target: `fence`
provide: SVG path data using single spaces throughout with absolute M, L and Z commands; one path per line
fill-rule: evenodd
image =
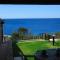
M 24 56 L 21 55 L 17 57 L 14 57 L 14 60 L 36 60 L 36 59 L 34 55 L 22 55 Z
M 22 55 L 18 56 L 23 58 L 22 59 L 18 59 L 19 60 L 60 60 L 60 48 L 57 49 L 55 48 L 51 49 L 47 49 L 46 51 L 47 55 L 45 55 L 45 51 L 43 55 L 41 55 L 41 52 L 38 52 L 38 54 L 32 55 Z M 57 52 L 57 56 L 56 54 Z M 42 50 L 42 52 L 43 52 L 43 51 Z M 17 60 L 17 59 L 16 59 L 16 60 Z

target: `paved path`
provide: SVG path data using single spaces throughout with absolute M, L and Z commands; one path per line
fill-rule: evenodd
M 19 43 L 30 42 L 42 41 L 47 41 L 43 39 L 33 39 L 31 40 L 22 40 L 19 42 L 18 40 Z M 55 41 L 56 41 L 60 40 L 60 39 L 55 39 Z M 50 41 L 53 41 L 53 39 L 50 39 Z
M 42 40 L 38 39 L 40 40 L 36 39 L 37 40 L 23 40 L 18 43 L 30 42 L 42 41 L 46 41 L 47 40 Z

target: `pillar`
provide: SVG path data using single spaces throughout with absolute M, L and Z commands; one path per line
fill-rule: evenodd
M 0 44 L 3 43 L 3 21 L 4 20 L 0 19 Z

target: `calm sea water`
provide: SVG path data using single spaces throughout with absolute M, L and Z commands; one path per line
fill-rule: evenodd
M 16 30 L 20 27 L 24 27 L 28 29 L 28 30 L 34 34 L 36 34 L 48 32 L 48 33 L 53 32 L 59 32 L 60 30 L 60 18 L 42 18 L 38 19 L 4 19 L 4 23 L 5 21 L 4 26 L 4 34 L 9 35 L 16 31 L 18 31 Z

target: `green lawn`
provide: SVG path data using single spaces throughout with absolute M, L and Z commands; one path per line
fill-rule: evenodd
M 25 55 L 34 55 L 35 54 L 37 50 L 41 50 L 40 51 L 44 49 L 53 48 L 57 48 L 56 44 L 58 43 L 56 43 L 54 47 L 52 44 L 52 42 L 44 41 L 35 41 L 31 42 L 21 41 L 17 43 L 17 45 L 22 51 Z

